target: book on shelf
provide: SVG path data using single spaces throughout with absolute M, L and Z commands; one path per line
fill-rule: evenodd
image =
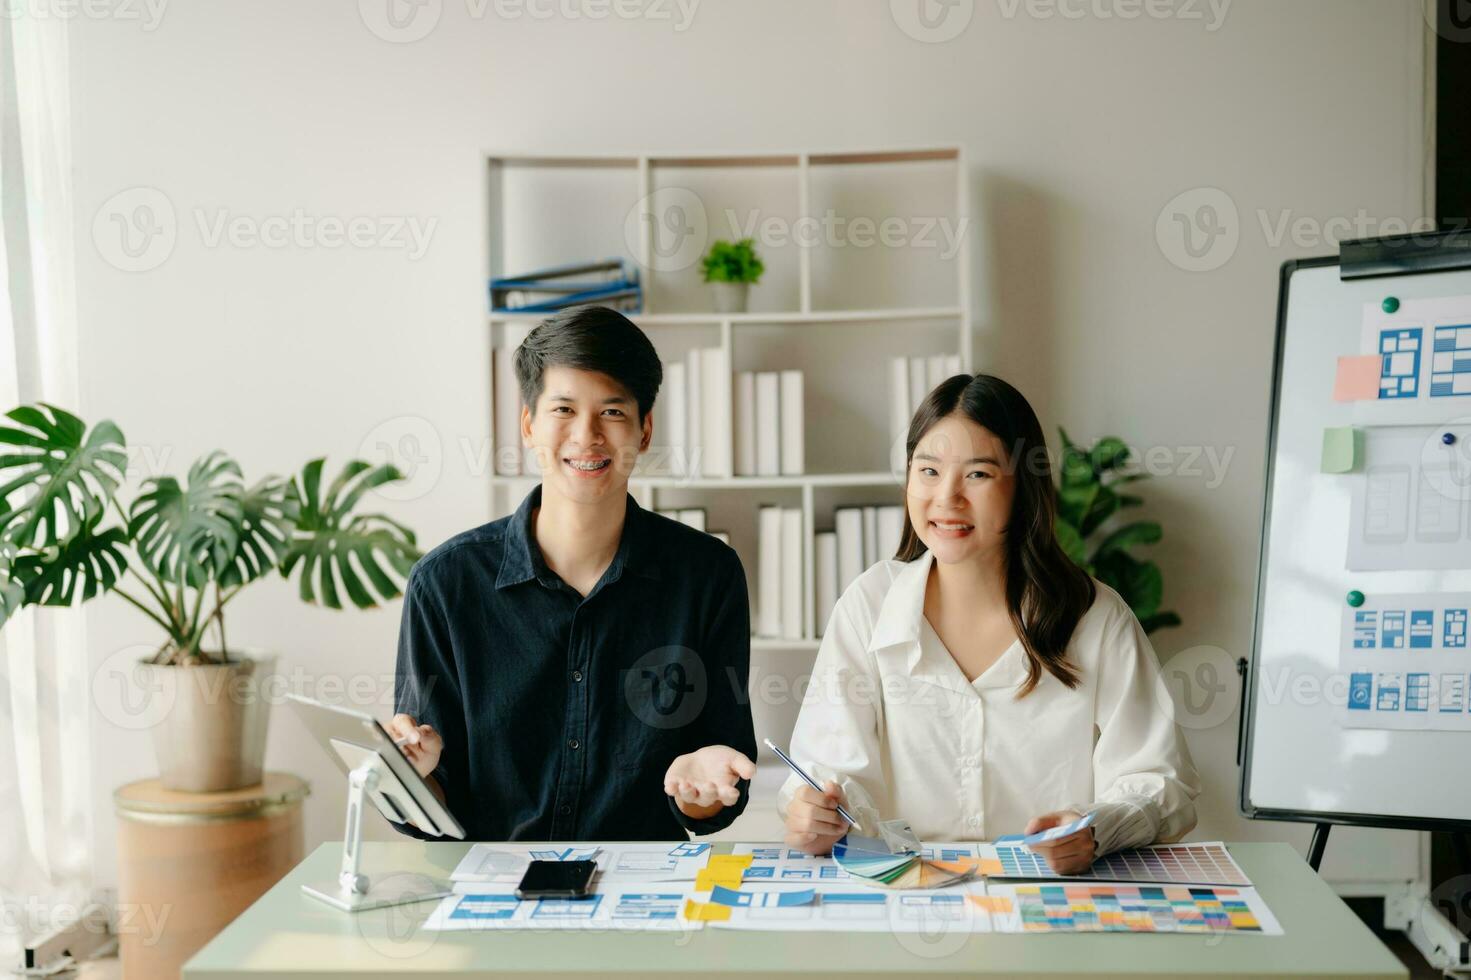
M 900 473 L 904 471 L 907 435 L 910 423 L 920 404 L 931 391 L 946 379 L 962 372 L 959 354 L 949 354 L 924 357 L 891 357 L 889 373 L 890 399 L 889 413 L 891 446 L 890 465 L 892 472 Z
M 817 627 L 824 628 L 831 613 L 831 606 L 848 586 L 873 564 L 894 557 L 901 541 L 904 511 L 901 505 L 840 506 L 834 510 L 834 532 L 817 532 L 814 539 Z
M 654 441 L 663 447 L 664 457 L 657 469 L 670 474 L 681 475 L 685 473 L 689 440 L 688 416 L 687 411 L 688 391 L 685 363 L 671 363 L 664 366 L 664 405 L 660 412 L 667 425 L 667 432 L 661 437 L 656 427 Z
M 739 475 L 755 475 L 757 471 L 756 462 L 756 378 L 754 372 L 745 371 L 737 374 L 734 400 L 735 408 L 734 457 L 735 473 Z
M 760 637 L 790 639 L 800 638 L 804 633 L 805 590 L 803 572 L 803 513 L 801 508 L 786 508 L 774 505 L 762 505 L 758 510 L 758 564 L 755 634 Z
M 800 637 L 804 634 L 803 623 L 804 602 L 803 551 L 803 514 L 801 508 L 783 508 L 781 530 L 781 636 L 789 638 Z
M 735 439 L 734 472 L 738 475 L 771 476 L 796 476 L 805 473 L 805 461 L 803 372 L 794 370 L 775 372 L 740 372 L 735 378 Z
M 780 371 L 779 386 L 780 449 L 780 467 L 782 475 L 801 475 L 804 471 L 804 429 L 803 373 L 796 370 Z
M 755 408 L 756 422 L 755 442 L 756 446 L 756 476 L 780 476 L 780 378 L 778 372 L 758 372 L 755 377 L 756 404 Z
M 758 511 L 758 570 L 756 614 L 756 635 L 764 637 L 775 637 L 780 634 L 782 622 L 781 609 L 781 512 L 782 508 L 772 505 L 762 505 Z
M 709 477 L 729 476 L 732 471 L 731 452 L 731 417 L 732 405 L 730 364 L 728 353 L 723 347 L 701 349 L 699 353 L 703 402 L 700 409 L 702 433 L 700 464 L 700 474 Z
M 656 401 L 653 445 L 661 451 L 647 463 L 646 475 L 666 475 L 696 477 L 717 477 L 730 475 L 732 452 L 729 419 L 731 396 L 731 381 L 727 355 L 723 348 L 691 348 L 682 359 L 664 364 L 663 392 Z
M 687 418 L 686 441 L 684 448 L 682 475 L 696 477 L 702 474 L 702 451 L 705 432 L 703 417 L 705 380 L 702 369 L 703 361 L 699 349 L 693 348 L 686 352 L 685 363 L 686 389 L 685 413 Z
M 837 599 L 837 532 L 825 531 L 814 534 L 815 623 L 819 636 L 824 633 Z

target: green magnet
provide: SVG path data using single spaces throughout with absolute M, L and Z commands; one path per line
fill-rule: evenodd
M 1395 297 L 1391 296 L 1384 299 L 1382 303 L 1382 309 L 1387 314 L 1394 314 L 1400 309 L 1400 301 Z
M 1365 600 L 1365 595 L 1360 591 L 1354 590 L 1347 593 L 1347 602 L 1349 606 L 1356 608 L 1362 606 Z

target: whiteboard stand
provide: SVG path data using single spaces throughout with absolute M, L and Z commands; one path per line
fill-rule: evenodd
M 1261 550 L 1251 661 L 1238 661 L 1243 697 L 1238 746 L 1241 813 L 1248 818 L 1306 822 L 1314 825 L 1307 863 L 1319 870 L 1333 824 L 1467 834 L 1471 829 L 1471 785 L 1459 779 L 1414 782 L 1426 758 L 1463 758 L 1466 733 L 1369 730 L 1378 742 L 1366 742 L 1363 731 L 1344 727 L 1326 696 L 1309 701 L 1270 696 L 1262 689 L 1273 675 L 1324 680 L 1339 673 L 1339 619 L 1344 595 L 1362 580 L 1381 593 L 1471 592 L 1471 570 L 1458 566 L 1388 570 L 1345 562 L 1344 548 L 1350 534 L 1344 488 L 1318 479 L 1321 436 L 1325 428 L 1360 424 L 1347 405 L 1328 400 L 1336 357 L 1362 352 L 1359 328 L 1366 305 L 1393 296 L 1393 314 L 1405 300 L 1471 296 L 1471 234 L 1443 231 L 1343 242 L 1339 256 L 1287 261 L 1281 271 Z M 1445 973 L 1471 977 L 1471 942 L 1452 919 L 1465 914 L 1471 895 L 1458 887 L 1445 897 L 1433 894 L 1428 862 L 1422 857 L 1412 878 L 1392 883 L 1384 893 L 1384 927 L 1404 932 L 1431 966 Z M 1471 398 L 1456 397 L 1447 414 L 1471 415 Z M 1465 837 L 1456 837 L 1458 864 L 1467 861 Z M 1407 417 L 1368 425 L 1411 425 Z

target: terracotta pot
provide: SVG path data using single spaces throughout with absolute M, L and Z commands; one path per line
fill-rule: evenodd
M 168 699 L 162 719 L 153 728 L 153 741 L 163 788 L 185 792 L 216 792 L 253 786 L 261 782 L 270 704 L 262 682 L 275 671 L 276 655 L 233 651 L 229 663 L 168 666 L 141 663 L 140 679 L 146 685 L 149 697 Z

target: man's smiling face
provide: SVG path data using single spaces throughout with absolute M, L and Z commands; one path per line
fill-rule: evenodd
M 652 434 L 651 416 L 640 421 L 638 405 L 633 393 L 606 374 L 563 366 L 547 367 L 536 405 L 522 409 L 522 443 L 534 451 L 541 469 L 544 486 L 577 503 L 594 503 L 612 494 L 622 499 L 639 454 L 648 447 Z

